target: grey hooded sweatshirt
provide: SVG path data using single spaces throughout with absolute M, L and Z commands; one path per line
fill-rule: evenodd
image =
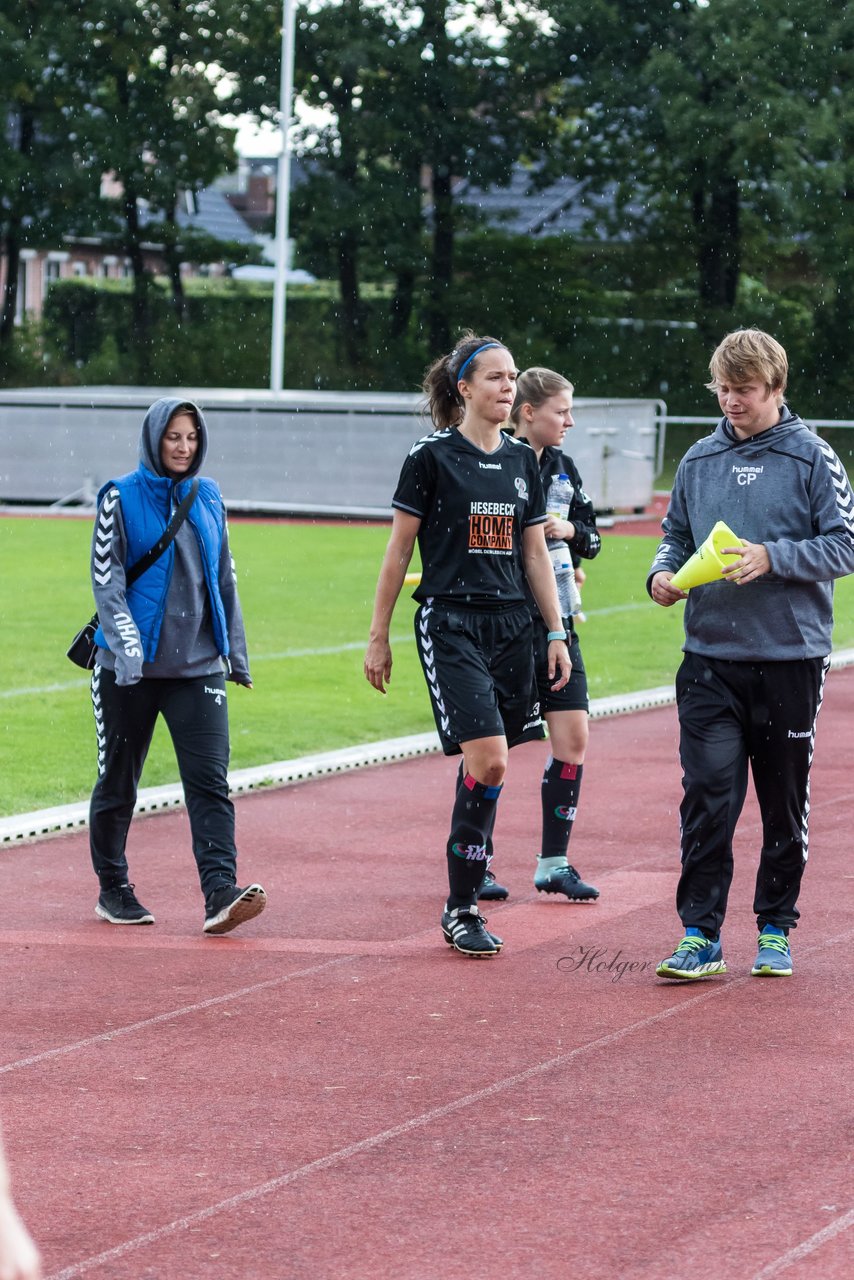
M 678 467 L 660 543 L 647 582 L 647 591 L 656 572 L 678 570 L 702 544 L 717 521 L 722 519 L 739 538 L 766 546 L 772 571 L 741 587 L 721 580 L 691 588 L 685 607 L 683 650 L 718 659 L 742 661 L 823 658 L 831 652 L 833 579 L 854 572 L 854 499 L 842 464 L 829 445 L 814 434 L 784 405 L 779 423 L 749 439 L 739 440 L 727 418 L 723 418 L 712 435 L 691 446 Z
M 108 485 L 103 491 L 92 541 L 92 580 L 96 606 L 109 649 L 98 649 L 97 660 L 101 666 L 114 670 L 119 686 L 135 684 L 142 677 L 179 678 L 222 674 L 225 668 L 228 678 L 243 684 L 250 682 L 244 625 L 229 546 L 227 526 L 224 522 L 219 561 L 218 584 L 225 611 L 230 653 L 227 659 L 220 656 L 215 639 L 198 538 L 188 518 L 183 521 L 174 540 L 174 563 L 154 661 L 142 663 L 142 646 L 125 597 L 126 531 L 118 490 Z M 199 473 L 207 451 L 208 430 L 200 409 L 186 401 L 164 398 L 151 405 L 142 424 L 139 447 L 140 469 L 159 479 L 154 484 L 169 486 L 169 478 L 160 459 L 160 443 L 170 420 L 179 410 L 193 409 L 198 425 L 199 437 L 197 453 L 183 480 Z M 102 550 L 106 541 L 109 547 L 106 570 Z M 171 512 L 178 503 L 172 495 L 169 504 Z M 124 619 L 121 632 L 114 620 Z

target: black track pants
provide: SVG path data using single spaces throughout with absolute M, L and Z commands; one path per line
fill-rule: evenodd
M 723 924 L 733 872 L 732 837 L 746 797 L 749 763 L 762 817 L 763 837 L 753 906 L 760 929 L 766 922 L 786 929 L 794 927 L 799 915 L 796 905 L 808 851 L 809 780 L 816 724 L 828 662 L 824 659 L 756 663 L 719 661 L 686 652 L 676 679 L 684 794 L 681 808 L 682 840 L 682 871 L 677 891 L 677 909 L 684 925 L 697 927 L 714 937 Z
M 117 687 L 113 671 L 96 666 L 92 680 L 92 694 L 98 738 L 99 775 L 90 804 L 90 849 L 94 868 L 103 888 L 127 882 L 129 874 L 125 848 L 139 782 L 158 714 L 164 717 L 175 749 L 189 817 L 193 847 L 203 893 L 207 897 L 213 889 L 236 883 L 236 859 L 233 806 L 229 796 L 227 777 L 229 750 L 227 697 L 223 675 L 176 679 L 144 679 L 131 687 Z

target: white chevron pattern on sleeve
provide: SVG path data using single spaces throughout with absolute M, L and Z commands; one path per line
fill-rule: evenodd
M 656 566 L 666 563 L 673 552 L 677 551 L 677 547 L 672 543 L 665 539 L 659 546 L 656 552 L 650 573 L 656 572 Z
M 825 458 L 836 493 L 837 506 L 844 524 L 849 533 L 854 537 L 854 498 L 843 466 L 835 452 L 826 441 L 817 436 L 816 442 Z
M 114 524 L 114 512 L 120 496 L 118 489 L 110 489 L 105 496 L 97 520 L 93 553 L 93 578 L 101 586 L 107 585 L 111 579 L 110 547 L 112 543 Z

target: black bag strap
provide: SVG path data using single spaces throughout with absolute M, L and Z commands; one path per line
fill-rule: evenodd
M 199 479 L 195 478 L 192 483 L 190 490 L 174 512 L 165 530 L 158 540 L 126 573 L 126 583 L 128 587 L 150 568 L 153 563 L 160 557 L 174 539 L 181 525 L 186 518 L 198 492 L 199 484 Z

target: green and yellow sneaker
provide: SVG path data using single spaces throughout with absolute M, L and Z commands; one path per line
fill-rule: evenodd
M 688 926 L 685 936 L 677 946 L 672 956 L 662 961 L 656 968 L 656 976 L 679 980 L 698 980 L 726 974 L 726 965 L 723 959 L 721 941 L 711 941 L 698 929 Z
M 788 939 L 783 930 L 771 925 L 765 925 L 758 937 L 758 953 L 751 972 L 752 976 L 791 976 L 793 971 Z

